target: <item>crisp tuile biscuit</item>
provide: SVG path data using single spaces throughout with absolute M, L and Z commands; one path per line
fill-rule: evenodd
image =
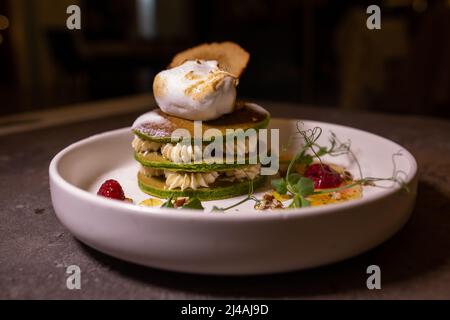
M 221 43 L 217 43 L 203 44 L 186 50 L 177 54 L 173 59 L 169 66 L 171 68 L 178 66 L 189 60 L 193 60 L 197 59 L 202 60 L 217 60 L 220 68 L 238 77 L 242 74 L 246 67 L 250 58 L 250 54 L 236 43 L 230 42 L 223 42 Z

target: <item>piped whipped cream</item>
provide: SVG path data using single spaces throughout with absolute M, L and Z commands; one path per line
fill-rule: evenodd
M 163 157 L 175 163 L 189 163 L 199 161 L 201 161 L 203 152 L 202 148 L 196 145 L 185 145 L 178 143 L 175 145 L 169 143 L 164 145 L 161 149 L 161 154 L 162 152 Z
M 189 188 L 195 190 L 201 187 L 209 187 L 210 184 L 214 183 L 220 173 L 215 172 L 197 173 L 183 173 L 168 171 L 164 172 L 166 179 L 165 186 L 170 190 L 179 188 L 183 191 Z
M 260 170 L 261 166 L 259 165 L 254 165 L 241 169 L 236 169 L 224 172 L 218 172 L 214 171 L 208 172 L 180 172 L 168 170 L 157 169 L 141 166 L 140 171 L 143 174 L 150 177 L 165 176 L 165 186 L 170 190 L 179 188 L 182 190 L 191 189 L 195 190 L 201 187 L 207 188 L 219 178 L 225 181 L 232 181 L 253 180 L 260 175 Z
M 191 120 L 211 120 L 216 119 L 223 115 L 233 112 L 236 98 L 236 87 L 238 83 L 238 79 L 233 75 L 223 70 L 218 67 L 218 62 L 214 60 L 188 60 L 180 66 L 160 72 L 154 79 L 153 90 L 156 101 L 161 110 L 166 113 L 175 116 Z
M 135 136 L 132 142 L 132 146 L 133 148 L 136 152 L 140 152 L 145 154 L 149 152 L 155 152 L 159 150 L 161 146 L 161 144 L 159 143 L 141 139 L 137 136 Z
M 203 156 L 204 146 L 200 147 L 196 145 L 185 145 L 181 143 L 172 144 L 170 143 L 163 144 L 142 139 L 142 138 L 135 136 L 132 142 L 132 146 L 135 151 L 146 155 L 152 152 L 160 152 L 163 157 L 168 160 L 175 163 L 182 163 L 201 162 Z M 226 143 L 224 149 L 226 153 L 239 154 L 247 154 L 256 150 L 256 144 L 250 144 L 248 138 L 245 143 L 246 144 L 234 143 L 230 144 Z

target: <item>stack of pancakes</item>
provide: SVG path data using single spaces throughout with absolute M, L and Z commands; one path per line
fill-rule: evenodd
M 135 136 L 132 145 L 135 152 L 135 158 L 141 165 L 138 175 L 139 186 L 143 192 L 160 198 L 177 197 L 196 197 L 201 200 L 211 200 L 228 198 L 248 193 L 250 180 L 256 189 L 264 183 L 264 176 L 260 175 L 261 166 L 257 161 L 257 143 L 251 144 L 247 138 L 244 151 L 242 145 L 237 145 L 235 139 L 233 145 L 226 144 L 227 129 L 258 130 L 267 127 L 270 119 L 269 113 L 261 107 L 251 103 L 237 102 L 234 111 L 217 119 L 202 122 L 203 133 L 209 129 L 216 129 L 220 132 L 223 139 L 223 161 L 218 161 L 213 152 L 212 157 L 204 156 L 203 152 L 214 140 L 204 139 L 200 142 L 194 140 L 199 138 L 194 131 L 194 121 L 170 115 L 159 109 L 154 110 L 143 115 L 136 120 L 132 129 Z M 249 57 L 243 49 L 234 44 L 224 43 L 198 46 L 179 54 L 173 59 L 170 68 L 181 64 L 187 60 L 216 60 L 221 68 L 239 76 L 245 68 Z M 172 134 L 178 129 L 183 129 L 190 134 L 189 140 L 174 139 Z M 238 161 L 237 152 L 245 154 L 244 161 Z M 227 152 L 233 154 L 231 163 L 225 159 Z

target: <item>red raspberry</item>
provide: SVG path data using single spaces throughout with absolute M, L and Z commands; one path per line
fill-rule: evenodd
M 118 181 L 111 179 L 104 182 L 99 189 L 97 193 L 97 195 L 102 196 L 109 198 L 123 201 L 125 198 L 124 192 L 121 186 Z
M 309 166 L 306 170 L 304 174 L 305 177 L 314 180 L 314 187 L 318 189 L 322 189 L 335 188 L 339 186 L 342 182 L 342 178 L 340 174 L 327 165 L 318 163 L 317 164 L 313 164 Z

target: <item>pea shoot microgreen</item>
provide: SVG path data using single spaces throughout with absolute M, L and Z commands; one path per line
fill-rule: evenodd
M 161 207 L 162 208 L 174 208 L 174 205 L 172 201 L 174 196 L 174 194 L 171 194 L 167 200 L 167 201 L 162 204 Z
M 341 142 L 338 138 L 335 133 L 331 132 L 329 139 L 329 147 L 319 145 L 317 141 L 322 134 L 322 130 L 319 126 L 312 129 L 302 130 L 301 128 L 302 122 L 297 122 L 297 132 L 303 140 L 303 145 L 295 154 L 289 163 L 285 176 L 271 181 L 271 184 L 275 191 L 282 195 L 289 195 L 292 201 L 287 208 L 300 208 L 310 206 L 309 196 L 338 192 L 358 186 L 373 186 L 382 187 L 375 182 L 386 181 L 391 181 L 399 185 L 408 192 L 408 188 L 401 177 L 405 173 L 396 167 L 395 157 L 403 155 L 399 152 L 392 154 L 393 170 L 392 177 L 383 178 L 371 177 L 364 177 L 358 160 L 351 149 L 351 141 Z M 335 157 L 337 156 L 346 155 L 351 156 L 358 169 L 360 178 L 335 188 L 323 189 L 315 189 L 313 180 L 303 176 L 297 172 L 293 172 L 297 165 L 303 165 L 307 167 L 317 160 L 322 165 L 321 157 L 327 155 Z M 255 201 L 255 207 L 262 202 L 254 196 L 253 181 L 249 181 L 249 192 L 245 198 L 227 207 L 212 206 L 211 212 L 223 212 L 236 207 L 248 201 Z M 198 198 L 190 198 L 181 208 L 199 209 L 204 210 L 201 202 Z M 174 196 L 173 193 L 161 207 L 168 208 L 175 208 L 173 201 Z M 288 143 L 292 143 L 292 136 Z
M 298 208 L 310 206 L 310 203 L 307 199 L 308 196 L 342 191 L 359 185 L 363 186 L 368 185 L 374 186 L 376 181 L 392 181 L 399 184 L 407 190 L 407 188 L 398 175 L 403 172 L 397 170 L 394 158 L 402 154 L 400 152 L 393 155 L 394 172 L 392 176 L 387 178 L 379 178 L 369 177 L 363 178 L 361 167 L 356 157 L 350 148 L 351 144 L 350 141 L 342 143 L 333 132 L 330 136 L 330 147 L 320 146 L 317 142 L 322 133 L 322 129 L 318 127 L 306 130 L 300 130 L 301 123 L 297 123 L 297 131 L 303 139 L 304 143 L 291 160 L 288 167 L 285 177 L 271 181 L 272 186 L 278 193 L 283 194 L 291 193 L 293 197 L 291 202 L 288 208 Z M 334 156 L 347 155 L 352 157 L 358 167 L 360 178 L 348 184 L 335 188 L 314 190 L 314 181 L 308 178 L 302 176 L 296 172 L 292 172 L 295 166 L 299 164 L 309 165 L 316 159 L 322 164 L 321 157 L 326 155 Z M 309 151 L 313 154 L 306 153 Z
M 240 205 L 248 201 L 252 200 L 257 203 L 261 200 L 258 200 L 253 194 L 254 190 L 253 189 L 253 182 L 251 179 L 249 182 L 249 190 L 247 196 L 243 199 L 234 204 L 227 207 L 221 207 L 213 206 L 213 209 L 212 207 L 211 212 L 223 212 L 227 210 L 231 209 Z

